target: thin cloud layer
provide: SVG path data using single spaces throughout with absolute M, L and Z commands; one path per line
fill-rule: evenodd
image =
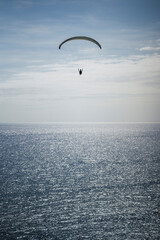
M 28 66 L 27 71 L 23 72 L 19 72 L 12 74 L 8 80 L 0 83 L 1 101 L 2 101 L 4 97 L 17 99 L 15 98 L 20 95 L 25 99 L 27 93 L 27 99 L 31 96 L 41 99 L 42 95 L 48 96 L 48 100 L 54 96 L 55 99 L 62 99 L 62 100 L 68 96 L 68 98 L 75 96 L 86 97 L 91 95 L 95 97 L 107 96 L 114 92 L 114 96 L 124 93 L 148 93 L 152 94 L 158 91 L 159 84 L 158 80 L 160 75 L 160 71 L 159 67 L 160 63 L 160 55 L 146 56 L 132 56 L 125 58 L 113 58 L 99 61 L 91 60 L 85 60 L 73 62 L 67 64 L 63 64 L 34 65 Z M 84 72 L 82 76 L 78 76 L 78 66 L 82 66 L 84 68 Z M 148 85 L 150 85 L 150 89 L 148 89 Z

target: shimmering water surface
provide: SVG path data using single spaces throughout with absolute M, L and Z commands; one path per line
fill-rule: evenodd
M 107 239 L 111 240 L 132 239 L 152 239 L 150 240 L 160 239 L 159 230 L 160 222 L 158 212 L 158 207 L 160 191 L 160 124 L 54 124 L 4 125 L 0 124 L 0 239 L 24 239 L 35 240 L 44 239 L 48 240 L 55 239 L 63 240 L 90 239 Z

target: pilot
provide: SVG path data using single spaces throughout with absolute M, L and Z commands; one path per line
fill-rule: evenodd
M 79 75 L 81 75 L 83 71 L 83 69 L 78 69 L 79 73 Z

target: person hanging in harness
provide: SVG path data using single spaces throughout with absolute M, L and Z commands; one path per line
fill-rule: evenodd
M 79 73 L 79 75 L 81 75 L 83 71 L 83 69 L 78 69 Z

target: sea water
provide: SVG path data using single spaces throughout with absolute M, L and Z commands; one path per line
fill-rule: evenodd
M 67 124 L 0 124 L 0 240 L 20 239 L 37 240 L 41 239 L 52 240 L 50 239 L 69 240 L 84 239 L 99 240 L 104 239 L 115 240 L 152 239 L 150 240 L 160 239 L 159 230 L 160 223 L 158 208 L 160 189 L 160 124 Z

